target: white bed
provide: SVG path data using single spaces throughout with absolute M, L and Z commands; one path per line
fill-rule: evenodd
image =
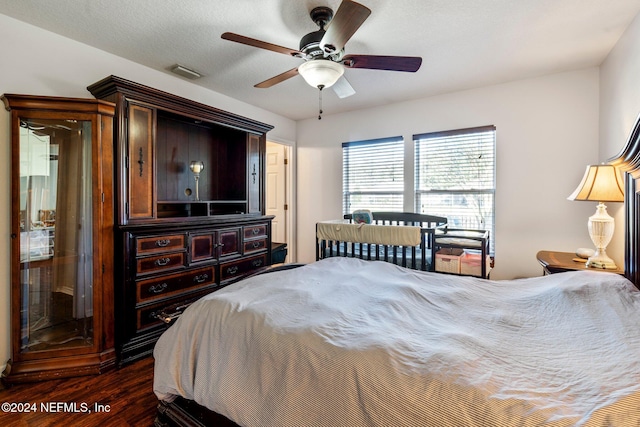
M 600 272 L 579 272 L 510 281 L 493 281 L 410 270 L 388 263 L 347 258 L 328 258 L 299 268 L 252 277 L 211 294 L 194 303 L 159 340 L 154 351 L 155 362 L 154 391 L 161 401 L 170 401 L 181 395 L 244 426 L 547 426 L 640 426 L 640 292 L 623 276 Z

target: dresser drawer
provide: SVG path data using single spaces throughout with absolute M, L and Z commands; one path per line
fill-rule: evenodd
M 186 234 L 174 234 L 172 235 L 165 235 L 142 237 L 136 237 L 135 240 L 136 252 L 137 256 L 151 255 L 151 254 L 175 251 L 183 250 L 186 246 Z
M 173 274 L 168 275 L 152 279 L 143 280 L 136 283 L 136 304 L 145 303 L 173 296 L 177 294 L 204 286 L 210 285 L 215 282 L 215 277 L 214 266 L 210 267 Z
M 182 267 L 184 267 L 186 259 L 186 252 L 180 252 L 178 253 L 171 253 L 159 255 L 143 258 L 139 258 L 136 260 L 137 264 L 137 274 L 138 276 L 171 270 Z
M 267 266 L 266 257 L 266 253 L 261 255 L 222 264 L 220 266 L 220 283 L 237 278 L 252 271 Z
M 243 227 L 244 230 L 243 235 L 245 240 L 257 238 L 262 237 L 267 237 L 267 224 L 258 224 L 260 225 L 247 226 Z
M 189 294 L 187 298 L 175 298 L 159 303 L 143 307 L 136 310 L 136 326 L 137 332 L 156 326 L 170 323 L 166 316 L 171 317 L 171 320 L 175 320 L 188 306 L 203 296 L 212 292 L 216 288 L 207 288 L 200 291 Z
M 253 240 L 244 242 L 244 254 L 249 254 L 265 250 L 267 246 L 267 241 L 266 237 L 261 239 Z

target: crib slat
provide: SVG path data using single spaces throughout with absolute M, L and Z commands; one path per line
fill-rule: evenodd
M 412 264 L 411 268 L 416 269 L 418 269 L 418 266 L 416 265 L 417 261 L 416 256 L 416 247 L 414 246 L 412 247 L 411 248 L 411 256 Z
M 426 255 L 426 234 L 423 229 L 421 236 L 420 248 L 421 252 L 421 270 L 426 272 L 427 268 Z M 430 261 L 433 263 L 434 259 Z

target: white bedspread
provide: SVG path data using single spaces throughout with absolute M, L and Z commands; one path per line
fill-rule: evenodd
M 191 399 L 245 426 L 543 426 L 640 426 L 640 294 L 629 281 L 613 273 L 577 272 L 510 281 L 493 281 L 409 270 L 387 263 L 345 258 L 329 258 L 300 268 L 253 277 L 209 295 L 196 302 L 161 337 L 154 350 L 155 363 L 154 390 L 159 399 L 171 400 L 178 395 Z

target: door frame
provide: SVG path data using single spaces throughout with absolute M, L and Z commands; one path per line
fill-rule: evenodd
M 287 162 L 285 166 L 285 195 L 286 203 L 288 208 L 285 212 L 285 219 L 286 225 L 285 229 L 287 249 L 287 262 L 290 263 L 296 262 L 297 256 L 297 247 L 296 245 L 297 237 L 295 233 L 296 228 L 296 202 L 295 198 L 296 190 L 296 180 L 294 179 L 296 170 L 295 149 L 295 144 L 290 141 L 281 140 L 277 138 L 271 138 L 267 134 L 267 143 L 279 144 L 285 148 Z

